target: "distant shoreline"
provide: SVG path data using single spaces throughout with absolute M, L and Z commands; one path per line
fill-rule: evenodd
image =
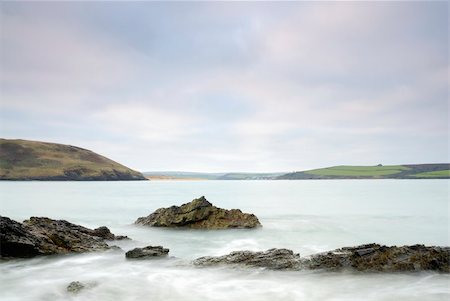
M 145 176 L 148 180 L 153 181 L 206 181 L 210 179 L 200 178 L 180 178 L 168 176 Z
M 248 173 L 244 172 L 218 173 L 185 172 L 179 171 L 165 171 L 143 172 L 144 176 L 150 180 L 154 179 L 161 180 L 167 180 L 171 179 L 176 180 L 268 180 L 322 180 L 331 179 L 335 180 L 344 179 L 450 179 L 450 163 L 435 163 L 433 164 L 416 164 L 394 165 L 356 166 L 338 166 L 309 170 L 292 172 L 264 173 Z

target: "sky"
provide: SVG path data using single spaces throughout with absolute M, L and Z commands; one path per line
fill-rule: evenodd
M 292 171 L 337 165 L 363 165 L 449 162 L 449 128 L 448 1 L 436 2 L 0 2 L 0 137 L 26 139 L 69 144 L 87 148 L 140 171 L 164 170 L 214 172 L 238 171 L 259 172 Z

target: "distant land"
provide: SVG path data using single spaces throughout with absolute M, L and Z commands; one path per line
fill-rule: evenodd
M 18 140 L 0 139 L 0 180 L 56 180 L 65 181 L 69 180 L 78 181 L 100 181 L 123 180 L 147 180 L 141 173 L 133 170 L 107 158 L 91 151 L 81 148 L 75 146 L 43 142 L 24 140 Z
M 288 173 L 284 172 L 272 173 L 204 173 L 197 172 L 165 171 L 143 172 L 143 174 L 151 180 L 299 180 L 322 179 L 450 179 L 450 163 L 440 163 L 438 164 L 418 164 L 396 165 L 358 166 L 338 166 L 302 171 Z
M 294 172 L 256 173 L 239 172 L 217 173 L 185 172 L 181 171 L 157 171 L 140 173 L 105 157 L 86 149 L 75 146 L 36 141 L 22 140 L 0 139 L 0 180 L 35 180 L 86 181 L 137 180 L 266 180 L 298 180 L 331 179 L 450 179 L 450 163 L 428 164 L 384 165 L 379 164 L 374 166 L 338 166 Z
M 382 165 L 380 164 L 376 166 L 337 166 L 290 173 L 279 176 L 277 179 L 299 180 L 302 179 L 446 179 L 450 178 L 450 163 L 442 163 L 440 164 L 419 164 L 397 165 Z
M 287 173 L 284 172 L 274 173 L 246 173 L 242 172 L 224 173 L 208 173 L 194 172 L 172 171 L 154 171 L 152 172 L 143 172 L 144 176 L 151 180 L 263 180 L 274 179 Z

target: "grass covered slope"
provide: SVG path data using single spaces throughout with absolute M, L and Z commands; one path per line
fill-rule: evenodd
M 23 140 L 16 140 L 0 139 L 0 180 L 75 180 L 79 181 L 88 180 L 146 180 L 141 173 L 128 168 L 114 161 L 88 150 L 73 146 L 60 144 Z
M 390 178 L 395 179 L 442 178 L 450 178 L 450 164 L 418 164 L 416 165 L 388 165 L 384 166 L 380 165 L 374 166 L 337 166 L 291 173 L 280 176 L 278 179 L 365 179 Z

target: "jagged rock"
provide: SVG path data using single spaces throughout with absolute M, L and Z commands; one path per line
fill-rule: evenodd
M 254 267 L 262 267 L 275 270 L 286 269 L 299 269 L 300 254 L 294 254 L 293 250 L 283 249 L 270 249 L 263 252 L 241 251 L 236 251 L 224 256 L 214 257 L 203 257 L 196 259 L 193 263 L 198 266 L 207 266 L 228 264 L 239 265 Z
M 228 210 L 215 207 L 203 196 L 180 206 L 174 206 L 167 208 L 162 208 L 158 209 L 147 217 L 141 217 L 136 220 L 135 224 L 157 227 L 183 227 L 201 229 L 215 229 L 238 228 L 252 228 L 262 226 L 256 216 L 252 214 L 244 213 L 238 209 L 234 209 Z
M 84 252 L 110 249 L 111 247 L 103 240 L 117 237 L 104 226 L 94 230 L 70 223 L 64 220 L 54 220 L 43 217 L 32 217 L 21 224 L 6 217 L 0 217 L 0 227 L 1 231 L 0 242 L 1 257 L 31 257 L 39 255 L 62 254 L 72 252 Z
M 192 264 L 200 266 L 209 266 L 227 264 L 257 267 L 263 267 L 268 269 L 299 270 L 311 270 L 322 269 L 335 271 L 348 270 L 379 272 L 420 271 L 429 270 L 450 273 L 450 247 L 442 247 L 418 245 L 404 246 L 399 247 L 395 246 L 389 247 L 376 244 L 368 244 L 355 247 L 347 247 L 327 252 L 312 255 L 304 258 L 300 258 L 299 254 L 294 254 L 291 250 L 283 249 L 271 249 L 264 252 L 236 251 L 224 256 L 214 257 L 202 257 L 195 260 Z
M 140 248 L 136 248 L 129 251 L 125 254 L 126 258 L 139 259 L 143 259 L 157 257 L 165 256 L 169 253 L 169 249 L 164 248 L 161 246 L 146 246 L 148 247 Z
M 39 238 L 40 240 L 39 248 L 42 254 L 57 254 L 73 252 L 81 252 L 103 250 L 109 249 L 109 247 L 102 237 L 96 236 L 95 231 L 78 225 L 73 224 L 64 220 L 54 220 L 43 217 L 31 217 L 30 219 L 23 222 L 24 227 L 32 234 Z
M 20 257 L 24 258 L 28 257 L 32 257 L 40 254 L 39 246 L 40 240 L 36 236 L 32 235 L 29 231 L 24 228 L 22 224 L 10 219 L 6 217 L 0 216 L 0 257 Z
M 355 247 L 347 247 L 310 256 L 302 261 L 302 267 L 309 269 L 328 269 L 332 270 L 353 269 L 361 271 L 377 271 L 384 272 L 407 271 L 415 271 L 432 270 L 450 273 L 450 247 L 434 247 L 436 246 L 427 247 L 423 245 L 401 246 L 400 247 L 394 246 L 389 247 L 377 244 L 367 244 Z

